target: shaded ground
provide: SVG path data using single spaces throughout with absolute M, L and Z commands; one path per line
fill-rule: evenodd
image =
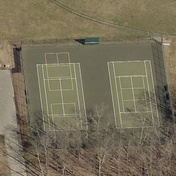
M 176 81 L 176 70 L 175 72 L 176 64 L 176 38 L 175 38 L 167 37 L 169 38 L 165 38 L 167 39 L 167 43 L 171 44 L 169 45 L 164 46 L 165 55 L 167 68 L 168 80 L 171 90 L 172 94 L 172 98 L 174 110 L 175 112 L 176 105 L 175 107 L 176 101 L 176 92 L 175 94 L 176 88 L 175 89 Z

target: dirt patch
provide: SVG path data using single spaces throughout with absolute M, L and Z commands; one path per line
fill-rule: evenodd
M 0 68 L 3 69 L 10 69 L 14 67 L 13 58 L 12 60 L 13 56 L 13 52 L 12 48 L 9 43 L 8 41 L 3 41 L 1 42 L 0 43 Z

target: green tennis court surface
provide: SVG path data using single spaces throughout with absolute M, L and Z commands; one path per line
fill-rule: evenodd
M 114 114 L 116 122 L 116 126 L 121 128 L 126 127 L 138 127 L 152 126 L 158 125 L 158 113 L 156 101 L 156 97 L 154 87 L 153 76 L 152 72 L 151 61 L 147 60 L 143 61 L 126 61 L 108 62 L 109 77 L 111 86 L 112 99 L 114 111 Z
M 61 125 L 61 126 L 67 123 L 73 128 L 83 128 L 85 125 L 86 117 L 84 97 L 82 83 L 81 72 L 79 63 L 57 63 L 53 64 L 41 64 L 37 65 L 38 83 L 39 83 L 40 99 L 41 103 L 42 111 L 47 114 L 48 124 L 53 123 Z M 83 118 L 79 124 L 77 118 Z M 52 125 L 48 125 L 50 131 Z
M 167 84 L 164 67 L 160 67 L 160 61 L 164 64 L 162 57 L 160 60 L 161 51 L 158 56 L 155 48 L 152 51 L 151 43 L 137 44 L 132 43 L 123 45 L 109 45 L 59 46 L 55 47 L 51 46 L 24 46 L 22 51 L 24 72 L 27 96 L 28 108 L 30 124 L 36 118 L 36 114 L 42 114 L 43 121 L 48 123 L 43 123 L 45 129 L 52 130 L 53 123 L 60 128 L 72 128 L 87 129 L 87 119 L 93 110 L 95 106 L 103 104 L 108 107 L 104 113 L 101 120 L 103 124 L 111 123 L 118 128 L 135 128 L 159 126 L 161 122 L 161 109 L 157 109 L 157 104 L 161 102 L 163 96 L 164 98 L 163 87 Z M 157 56 L 158 61 L 153 60 Z M 157 71 L 161 68 L 161 72 Z

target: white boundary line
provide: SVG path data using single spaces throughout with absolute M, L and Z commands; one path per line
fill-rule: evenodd
M 57 63 L 59 66 L 59 60 L 57 52 L 56 55 Z
M 63 78 L 44 78 L 44 80 L 68 80 L 77 79 L 75 78 L 70 78 L 64 77 L 66 78 L 61 77 Z
M 61 89 L 60 94 L 61 92 L 61 99 L 63 111 L 64 117 L 65 115 L 65 108 L 63 102 L 64 104 L 63 96 L 62 87 L 61 80 L 59 80 L 60 87 Z
M 143 112 L 139 111 L 135 111 L 137 112 L 123 112 L 123 114 L 130 114 L 134 113 L 135 114 L 148 113 L 152 113 L 152 111 L 141 111 Z
M 126 76 L 116 76 L 116 78 L 120 78 L 118 77 L 123 78 L 130 78 L 131 76 L 132 75 L 125 75 Z M 133 77 L 147 77 L 144 75 L 133 75 L 132 76 Z
M 76 88 L 77 92 L 76 90 L 77 94 L 78 104 L 79 112 L 81 112 L 80 101 L 80 99 L 78 89 L 78 84 L 77 86 L 78 82 L 77 84 L 77 79 L 75 80 L 76 86 Z M 75 64 L 74 66 L 74 71 L 75 77 L 77 77 L 76 73 Z M 81 124 L 81 129 L 82 127 L 82 122 Z
M 72 71 L 72 65 L 70 65 L 70 72 L 72 85 L 72 90 L 73 88 L 73 83 L 72 78 L 75 79 L 77 78 L 73 78 Z
M 146 63 L 145 61 L 144 64 L 145 72 L 147 76 L 146 81 L 147 79 L 147 84 L 149 96 L 150 102 L 150 106 L 152 113 L 152 120 L 154 126 L 153 110 L 152 107 L 151 97 L 149 84 L 148 79 L 148 75 Z
M 108 63 L 128 63 L 128 62 L 137 62 L 138 63 L 138 62 L 143 62 L 146 61 L 146 60 L 134 60 L 134 61 L 113 61 Z M 148 61 L 148 60 L 147 60 Z
M 134 90 L 145 89 L 145 87 L 135 87 Z M 123 90 L 129 90 L 133 88 L 131 88 L 120 88 Z
M 142 79 L 144 90 L 144 97 L 145 97 L 144 101 L 147 101 L 145 102 L 146 106 L 146 109 L 149 110 L 147 97 L 146 96 L 146 90 L 145 92 L 146 88 L 144 78 L 143 76 Z M 143 99 L 141 99 L 142 100 L 143 102 Z
M 50 115 L 52 119 L 52 123 L 54 123 L 53 111 L 52 104 L 50 104 L 51 111 L 51 115 Z M 49 125 L 49 129 L 51 130 L 51 125 Z
M 122 104 L 123 112 L 125 112 L 123 100 L 124 100 L 123 97 L 123 95 L 121 85 L 121 80 L 119 76 L 119 83 L 120 87 L 121 97 Z
M 61 64 L 56 63 L 44 64 L 46 63 L 43 64 L 35 64 L 38 65 L 46 65 L 50 67 L 60 66 L 64 66 L 65 64 L 65 66 L 78 64 L 80 63 L 59 63 Z
M 110 84 L 111 92 L 112 102 L 113 106 L 113 110 L 115 119 L 115 124 L 117 129 L 117 118 L 115 108 L 114 102 L 115 104 L 114 99 L 114 97 L 113 92 L 111 78 L 110 70 L 109 66 L 110 68 L 110 63 L 107 62 L 108 69 L 109 77 Z M 119 115 L 120 115 L 120 114 L 119 113 Z
M 130 76 L 131 84 L 132 90 L 133 100 L 135 111 L 136 112 L 137 111 L 136 107 L 135 96 L 134 92 L 133 83 L 132 76 Z
M 45 97 L 47 110 L 47 115 L 49 115 L 48 103 L 46 90 L 45 80 L 44 82 L 44 87 Z M 42 68 L 43 78 L 44 80 L 44 74 L 43 65 Z
M 134 101 L 132 98 L 131 100 L 129 99 L 127 100 L 122 100 L 125 101 Z M 143 100 L 143 101 L 147 99 L 141 99 L 139 100 Z
M 115 85 L 117 97 L 119 108 L 118 107 L 119 111 L 120 121 L 121 129 L 123 127 L 122 122 L 122 120 L 120 110 L 120 105 L 118 91 L 117 86 L 117 82 L 115 77 L 116 75 L 114 63 L 113 64 L 113 69 L 115 82 Z
M 87 121 L 86 108 L 85 103 L 84 92 L 82 80 L 83 80 L 82 77 L 81 71 L 81 67 L 80 64 L 78 64 L 79 66 L 80 80 L 81 78 L 80 82 L 81 81 L 82 94 L 83 100 L 84 114 L 85 112 L 84 116 L 85 114 L 86 125 L 86 129 L 87 127 Z
M 40 101 L 42 113 L 43 124 L 44 132 L 45 130 L 45 124 L 44 121 L 45 123 L 44 116 L 43 107 L 43 103 L 41 93 L 41 88 L 39 74 L 38 65 L 36 65 L 37 71 L 38 83 L 39 87 L 39 91 Z
M 149 63 L 150 67 L 152 80 L 152 83 L 153 87 L 152 85 L 153 89 L 154 97 L 156 107 L 156 111 L 158 122 L 158 126 L 160 123 L 159 119 L 158 108 L 157 103 L 155 90 L 153 76 L 151 64 L 151 60 Z

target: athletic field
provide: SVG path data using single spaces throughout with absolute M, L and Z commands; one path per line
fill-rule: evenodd
M 156 92 L 157 83 L 156 76 L 156 72 L 153 58 L 153 54 L 150 41 L 149 43 L 137 44 L 101 45 L 89 45 L 59 46 L 55 47 L 51 46 L 23 46 L 22 54 L 23 58 L 23 66 L 25 78 L 29 116 L 31 122 L 37 112 L 42 112 L 43 121 L 47 121 L 47 125 L 43 123 L 44 128 L 52 130 L 51 123 L 53 123 L 60 127 L 65 127 L 87 129 L 87 117 L 95 105 L 99 105 L 103 103 L 108 106 L 107 110 L 102 118 L 102 122 L 106 123 L 110 120 L 117 128 L 134 128 L 158 126 L 160 123 L 160 113 L 158 107 L 158 100 Z M 162 86 L 168 83 L 164 80 L 163 80 Z

